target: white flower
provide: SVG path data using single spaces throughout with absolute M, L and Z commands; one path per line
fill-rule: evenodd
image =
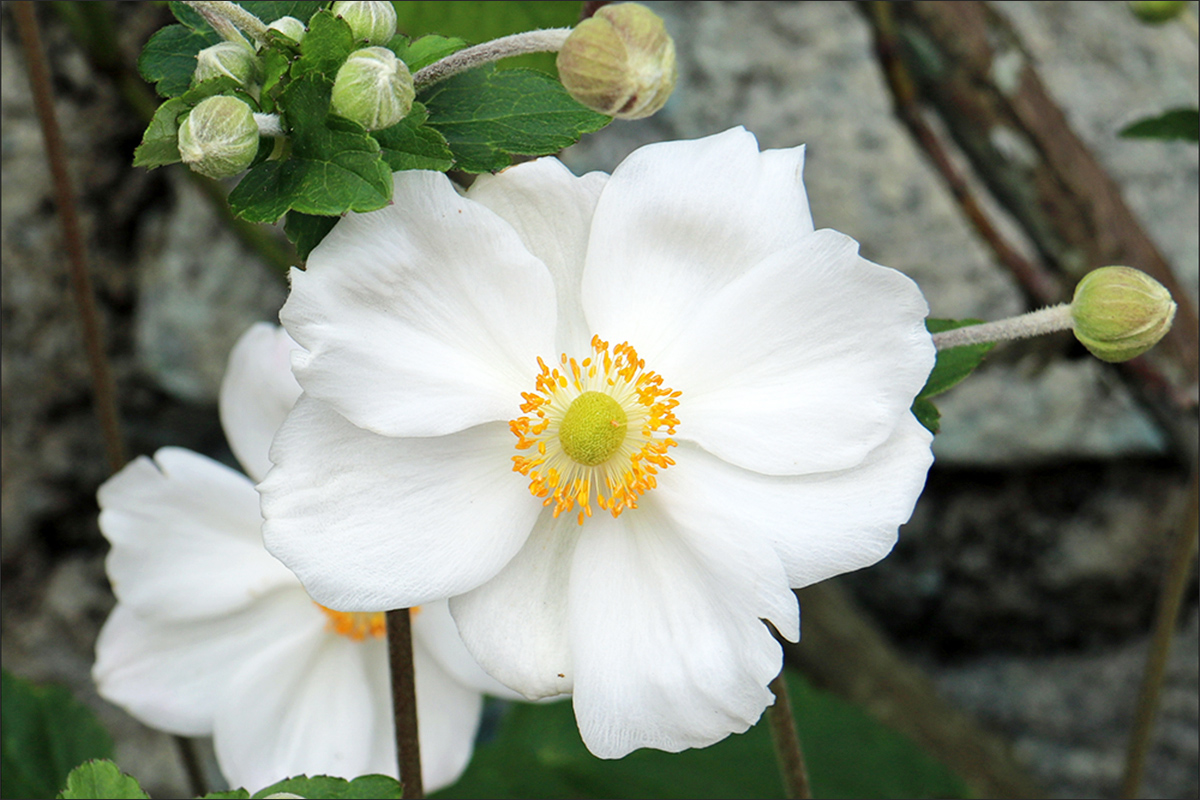
M 391 609 L 447 596 L 463 640 L 487 672 L 532 699 L 571 691 L 583 740 L 600 757 L 619 757 L 641 746 L 674 751 L 710 744 L 753 724 L 773 698 L 767 686 L 781 668 L 781 650 L 761 619 L 792 641 L 800 634 L 795 588 L 873 563 L 889 552 L 925 481 L 931 437 L 908 410 L 934 362 L 934 348 L 922 322 L 928 308 L 912 280 L 860 258 L 856 242 L 832 230 L 814 231 L 801 176 L 803 148 L 760 152 L 753 136 L 740 128 L 703 139 L 650 145 L 635 152 L 612 173 L 574 177 L 556 159 L 538 159 L 480 179 L 462 196 L 436 172 L 397 173 L 393 206 L 343 219 L 297 271 L 280 319 L 302 347 L 293 364 L 304 393 L 278 434 L 262 492 L 266 543 L 321 603 L 344 610 Z
M 365 773 L 397 774 L 383 614 L 343 614 L 325 610 L 310 599 L 294 575 L 262 547 L 259 498 L 250 478 L 183 448 L 163 448 L 151 459 L 139 457 L 99 489 L 100 527 L 112 546 L 106 563 L 118 604 L 100 632 L 93 675 L 101 695 L 153 727 L 184 736 L 213 735 L 218 762 L 229 783 L 254 791 L 286 777 L 307 773 L 353 778 Z M 470 758 L 482 708 L 481 689 L 508 693 L 480 670 L 463 647 L 445 603 L 434 602 L 413 613 L 415 676 L 425 785 L 435 789 L 455 781 Z M 220 394 L 220 411 L 231 446 L 251 476 L 259 479 L 266 468 L 269 439 L 301 392 L 290 373 L 289 356 L 294 344 L 282 329 L 258 323 L 243 336 L 233 350 Z

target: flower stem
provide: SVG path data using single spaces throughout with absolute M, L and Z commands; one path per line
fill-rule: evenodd
M 977 325 L 971 325 L 934 334 L 932 338 L 936 348 L 940 350 L 961 346 L 1032 337 L 1073 328 L 1070 303 L 1062 303 L 1015 317 Z
M 567 28 L 528 31 L 503 37 L 458 51 L 418 71 L 413 77 L 415 88 L 420 90 L 463 71 L 508 57 L 539 52 L 558 52 L 572 29 Z
M 259 44 L 265 44 L 267 27 L 258 17 L 232 2 L 222 2 L 218 0 L 185 0 L 186 4 L 192 8 L 204 18 L 222 38 L 231 41 L 244 43 L 245 41 L 238 31 L 242 31 L 249 35 Z
M 799 740 L 784 671 L 784 669 L 769 685 L 776 698 L 775 703 L 767 709 L 768 722 L 771 732 L 776 757 L 786 791 L 786 796 L 794 800 L 805 800 L 812 797 L 806 767 Z
M 1168 658 L 1184 593 L 1187 586 L 1200 527 L 1200 489 L 1197 483 L 1197 474 L 1193 471 L 1189 508 L 1176 535 L 1161 589 L 1155 624 L 1128 744 L 1120 797 L 1129 798 L 1139 797 L 1146 758 L 1151 745 L 1155 719 L 1164 682 Z
M 410 608 L 391 610 L 386 613 L 388 646 L 397 752 L 397 760 L 403 797 L 407 800 L 424 797 L 418 736 L 418 724 L 415 691 Z

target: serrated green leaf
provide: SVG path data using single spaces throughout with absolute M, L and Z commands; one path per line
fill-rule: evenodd
M 765 719 L 743 735 L 734 735 L 713 746 L 675 754 L 643 749 L 617 760 L 602 760 L 591 755 L 581 741 L 569 700 L 555 703 L 515 705 L 509 710 L 494 740 L 479 746 L 461 781 L 430 796 L 452 798 L 592 797 L 719 798 L 761 798 L 784 796 Z M 898 733 L 883 726 L 857 708 L 812 687 L 802 678 L 788 671 L 787 680 L 815 797 L 963 797 L 967 790 L 960 780 Z
M 358 124 L 327 114 L 332 81 L 316 74 L 291 81 L 281 96 L 281 106 L 287 110 L 286 122 L 291 126 L 291 153 L 287 161 L 269 161 L 252 168 L 229 195 L 230 206 L 237 216 L 252 222 L 274 222 L 290 209 L 313 215 L 337 215 L 350 211 L 364 212 L 379 209 L 390 201 L 392 186 L 391 173 L 381 157 L 379 144 Z
M 1130 125 L 1121 131 L 1119 135 L 1126 138 L 1148 138 L 1166 140 L 1182 140 L 1196 143 L 1200 138 L 1200 110 L 1189 108 L 1180 108 L 1165 112 L 1160 115 L 1144 118 Z
M 57 796 L 60 800 L 149 800 L 149 796 L 140 786 L 136 779 L 120 771 L 116 764 L 108 760 L 93 760 L 76 767 L 68 776 L 65 787 Z
M 411 169 L 446 171 L 454 165 L 454 156 L 442 134 L 425 124 L 428 116 L 423 104 L 414 103 L 411 111 L 400 123 L 383 130 L 373 132 L 372 135 L 381 146 L 383 158 L 393 172 Z
M 144 135 L 141 143 L 134 151 L 133 166 L 152 169 L 161 166 L 179 162 L 181 158 L 178 148 L 178 118 L 187 108 L 187 104 L 176 97 L 166 101 L 158 107 Z
M 201 15 L 194 9 L 183 2 L 176 0 L 171 0 L 168 4 L 169 9 L 178 22 L 192 30 L 199 31 L 211 31 L 211 28 Z
M 284 230 L 288 238 L 294 245 L 298 255 L 302 259 L 306 259 L 311 252 L 337 223 L 340 217 L 332 216 L 318 216 L 305 214 L 295 211 L 288 211 L 285 219 Z
M 294 59 L 283 45 L 272 44 L 263 50 L 262 55 L 264 79 L 260 94 L 260 100 L 263 111 L 269 113 L 275 110 L 276 100 L 284 85 L 283 80 L 288 74 Z
M 338 69 L 355 48 L 353 35 L 347 23 L 325 9 L 312 16 L 308 30 L 301 45 L 301 58 L 292 66 L 291 75 L 293 79 L 316 73 L 327 76 L 331 80 L 335 77 Z
M 228 76 L 218 76 L 197 83 L 179 96 L 179 99 L 189 106 L 193 106 L 205 99 L 220 94 L 236 95 L 250 106 L 253 110 L 258 111 L 258 103 L 245 91 L 237 80 Z
M 389 46 L 406 64 L 413 73 L 464 48 L 467 44 L 465 40 L 458 38 L 452 38 L 436 35 L 427 35 L 409 43 L 399 35 L 389 43 Z
M 918 394 L 917 398 L 928 398 L 943 393 L 967 377 L 981 364 L 984 357 L 995 347 L 995 343 L 983 343 L 952 348 L 938 351 L 936 363 L 923 388 Z M 926 319 L 926 327 L 932 334 L 966 326 L 980 324 L 981 320 L 967 319 L 961 320 L 933 319 Z
M 572 98 L 557 80 L 533 70 L 497 70 L 485 67 L 459 74 L 433 86 L 419 96 L 429 112 L 428 124 L 444 136 L 456 160 L 456 168 L 468 172 L 496 171 L 511 165 L 511 154 L 534 156 L 553 154 L 577 141 L 583 134 L 597 131 L 612 120 L 608 117 L 588 110 Z
M 287 792 L 310 798 L 328 798 L 332 800 L 367 800 L 371 798 L 382 800 L 397 800 L 402 797 L 401 785 L 393 778 L 383 775 L 373 774 L 358 777 L 350 781 L 327 776 L 300 776 L 286 779 L 263 789 L 253 795 L 252 798 L 262 798 L 275 793 Z
M 37 686 L 4 670 L 2 674 L 2 694 L 0 720 L 0 757 L 0 796 L 6 798 L 51 797 L 63 787 L 71 770 L 85 760 L 112 757 L 113 749 L 111 739 L 90 710 L 74 699 L 67 689 L 54 685 Z
M 159 95 L 165 97 L 174 97 L 188 91 L 196 65 L 196 55 L 199 51 L 220 41 L 219 36 L 210 30 L 198 31 L 181 25 L 170 25 L 156 32 L 147 43 L 138 60 L 138 71 L 146 81 L 153 84 Z
M 250 0 L 238 4 L 267 24 L 285 16 L 291 16 L 307 24 L 310 18 L 319 10 L 327 6 L 327 3 L 296 0 Z
M 496 0 L 484 3 L 452 0 L 397 3 L 398 29 L 414 39 L 429 34 L 460 38 L 472 44 L 482 43 L 505 35 L 543 28 L 571 27 L 579 22 L 582 2 L 539 1 L 535 2 L 515 2 L 508 0 Z M 556 76 L 555 53 L 540 53 L 506 59 L 499 63 L 500 68 L 532 68 Z

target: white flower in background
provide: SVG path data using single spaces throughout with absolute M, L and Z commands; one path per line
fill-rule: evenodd
M 478 180 L 464 196 L 437 172 L 397 172 L 393 206 L 343 218 L 298 271 L 280 319 L 303 348 L 293 360 L 302 395 L 270 451 L 276 466 L 261 485 L 267 545 L 328 607 L 359 611 L 415 605 L 446 597 L 467 647 L 490 674 L 532 699 L 571 691 L 582 738 L 595 755 L 617 758 L 641 746 L 673 751 L 707 745 L 751 726 L 774 699 L 766 686 L 781 669 L 781 651 L 762 619 L 792 641 L 800 634 L 795 588 L 874 563 L 889 552 L 921 489 L 930 463 L 930 436 L 908 410 L 934 363 L 924 300 L 911 279 L 859 257 L 857 242 L 833 230 L 814 230 L 801 177 L 803 148 L 760 152 L 753 136 L 740 128 L 703 139 L 650 145 L 633 153 L 612 173 L 575 177 L 556 159 L 539 159 Z
M 162 448 L 151 458 L 139 457 L 100 488 L 100 527 L 112 546 L 106 564 L 118 603 L 100 633 L 93 675 L 101 695 L 149 725 L 182 736 L 213 736 L 218 761 L 227 780 L 252 792 L 284 778 L 304 773 L 353 778 L 366 773 L 397 774 L 383 614 L 344 614 L 314 604 L 294 575 L 263 548 L 258 495 L 252 480 L 208 458 L 180 448 Z M 481 671 L 462 646 L 445 602 L 426 604 L 413 614 L 415 678 L 425 785 L 435 789 L 455 781 L 470 759 L 482 708 L 481 689 L 511 694 Z M 233 350 L 220 395 L 221 417 L 232 448 L 253 479 L 263 476 L 271 437 L 301 392 L 290 373 L 291 340 L 282 329 L 258 323 L 243 336 Z

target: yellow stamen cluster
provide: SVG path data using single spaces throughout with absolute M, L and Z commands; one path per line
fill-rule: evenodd
M 593 490 L 596 504 L 616 517 L 626 509 L 637 507 L 637 498 L 656 486 L 656 473 L 675 463 L 666 453 L 677 442 L 663 435 L 673 435 L 679 422 L 674 413 L 681 393 L 662 386 L 663 377 L 645 369 L 645 363 L 627 342 L 609 349 L 609 343 L 594 335 L 591 344 L 594 354 L 580 361 L 562 354 L 559 367 L 549 367 L 539 356 L 535 392 L 523 392 L 520 410 L 528 415 L 510 421 L 510 428 L 517 438 L 516 450 L 534 452 L 513 457 L 514 470 L 530 478 L 530 494 L 544 499 L 544 506 L 554 506 L 554 518 L 579 506 L 578 523 L 591 516 Z
M 327 627 L 330 631 L 357 641 L 362 641 L 368 638 L 378 639 L 386 637 L 386 616 L 384 612 L 342 612 L 333 610 L 317 604 L 328 617 Z

